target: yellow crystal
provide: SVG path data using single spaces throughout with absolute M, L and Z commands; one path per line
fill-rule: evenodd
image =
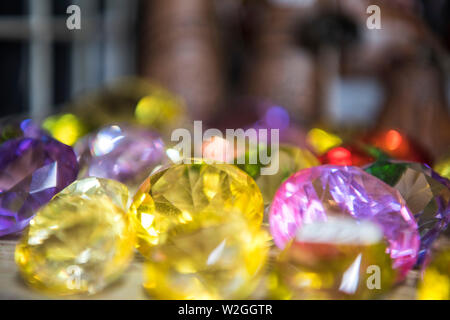
M 213 226 L 201 227 L 186 233 L 173 235 L 165 243 L 155 247 L 145 265 L 144 276 L 144 287 L 152 298 L 163 299 L 242 299 L 247 298 L 258 285 L 264 272 L 269 246 L 269 235 L 263 230 L 252 230 L 241 214 L 234 213 L 227 222 L 217 224 Z
M 21 274 L 25 280 L 30 286 L 48 293 L 60 295 L 91 293 L 97 292 L 118 278 L 125 271 L 132 259 L 136 241 L 134 226 L 127 213 L 128 191 L 126 187 L 120 183 L 111 180 L 95 178 L 87 178 L 73 183 L 52 199 L 46 206 L 39 210 L 22 237 L 16 248 L 15 259 Z
M 308 132 L 307 137 L 307 141 L 309 145 L 313 148 L 316 154 L 321 155 L 332 148 L 338 146 L 342 143 L 342 139 L 336 135 L 333 134 L 321 129 L 317 128 L 313 128 Z
M 423 275 L 423 280 L 419 283 L 418 292 L 418 298 L 421 300 L 450 300 L 450 250 L 446 250 L 438 253 L 427 267 Z
M 450 155 L 448 156 L 443 158 L 438 161 L 434 167 L 434 170 L 443 177 L 450 179 Z
M 145 180 L 136 194 L 130 210 L 136 221 L 138 238 L 138 249 L 144 256 L 148 256 L 152 247 L 163 243 L 172 236 L 196 230 L 199 226 L 206 227 L 217 224 L 229 218 L 232 213 L 236 213 L 245 217 L 251 227 L 257 229 L 261 226 L 263 215 L 263 199 L 260 191 L 252 178 L 235 166 L 228 164 L 216 164 L 195 163 L 191 164 L 177 164 L 154 174 Z
M 277 173 L 273 175 L 261 175 L 255 179 L 261 191 L 266 205 L 270 203 L 280 185 L 291 175 L 300 170 L 311 167 L 316 166 L 320 164 L 317 158 L 310 152 L 308 150 L 288 145 L 280 145 L 278 153 L 272 154 L 272 159 L 278 156 L 279 168 Z

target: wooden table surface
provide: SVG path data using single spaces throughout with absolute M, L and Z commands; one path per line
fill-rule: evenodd
M 0 299 L 50 299 L 54 298 L 61 299 L 60 297 L 48 297 L 30 288 L 24 283 L 19 274 L 14 261 L 14 251 L 17 238 L 4 238 L 0 240 Z M 125 274 L 120 280 L 101 292 L 92 296 L 72 297 L 67 299 L 80 299 L 133 300 L 149 299 L 142 287 L 142 274 L 143 258 L 137 253 L 133 262 Z M 406 281 L 396 288 L 383 299 L 416 299 L 415 289 L 418 278 L 418 271 L 411 271 L 408 275 Z M 254 298 L 262 298 L 257 296 Z

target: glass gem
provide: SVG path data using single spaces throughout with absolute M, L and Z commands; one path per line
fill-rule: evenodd
M 91 294 L 99 291 L 118 278 L 127 268 L 133 257 L 135 242 L 135 233 L 133 224 L 127 213 L 127 206 L 129 197 L 127 188 L 120 183 L 112 180 L 93 178 L 87 178 L 75 182 L 62 191 L 36 214 L 16 248 L 15 259 L 21 274 L 27 283 L 32 287 L 53 295 L 84 294 Z
M 437 174 L 428 167 L 419 163 L 394 161 L 378 161 L 364 170 L 389 184 L 399 191 L 401 195 L 405 200 L 408 207 L 416 218 L 421 238 L 420 254 L 418 264 L 423 262 L 429 249 L 434 241 L 447 226 L 450 221 L 450 182 Z
M 80 165 L 80 177 L 86 177 L 90 176 L 113 179 L 121 182 L 125 184 L 131 189 L 136 189 L 143 180 L 156 168 L 169 161 L 165 154 L 165 147 L 161 137 L 157 133 L 141 128 L 124 125 L 112 125 L 103 128 L 87 136 L 77 143 L 75 147 L 75 151 L 78 157 Z
M 79 139 L 87 133 L 87 129 L 80 119 L 72 114 L 68 113 L 66 114 L 58 115 L 54 115 L 47 118 L 42 122 L 42 127 L 51 133 L 52 137 L 59 141 L 63 143 L 71 146 L 75 144 Z
M 290 299 L 366 299 L 373 298 L 390 289 L 395 282 L 396 274 L 392 267 L 391 257 L 386 252 L 386 243 L 383 238 L 383 233 L 377 225 L 367 221 L 358 221 L 346 218 L 331 218 L 326 221 L 309 224 L 298 230 L 295 238 L 279 256 L 275 269 L 279 280 L 290 292 Z
M 375 148 L 369 146 L 363 145 L 358 145 L 344 145 L 336 147 L 331 149 L 318 158 L 322 164 L 340 165 L 347 166 L 363 166 L 373 162 L 379 158 L 387 158 L 384 154 Z
M 403 278 L 416 262 L 419 248 L 419 236 L 415 220 L 399 192 L 378 179 L 365 172 L 357 167 L 328 165 L 323 165 L 302 170 L 287 179 L 281 186 L 277 192 L 272 203 L 269 216 L 270 229 L 276 245 L 281 248 L 285 247 L 288 242 L 294 238 L 297 230 L 305 225 L 318 221 L 325 221 L 331 217 L 337 216 L 352 217 L 359 221 L 368 220 L 376 224 L 381 228 L 388 243 L 387 250 L 393 261 L 393 268 L 400 270 L 400 278 Z
M 251 226 L 259 229 L 263 216 L 263 198 L 255 182 L 244 172 L 231 164 L 216 164 L 194 163 L 192 164 L 177 164 L 155 173 L 146 179 L 139 189 L 134 198 L 131 211 L 137 220 L 138 242 L 138 249 L 144 256 L 148 256 L 149 252 L 154 245 L 162 244 L 177 234 L 183 234 L 187 230 L 196 229 L 199 224 L 203 227 L 225 220 L 231 213 L 238 213 L 245 217 Z
M 372 133 L 363 139 L 367 143 L 376 147 L 381 150 L 393 159 L 417 162 L 430 164 L 431 160 L 430 157 L 424 149 L 404 134 L 394 129 L 385 130 Z
M 77 160 L 72 148 L 57 141 L 47 136 L 43 136 L 39 139 L 25 138 L 11 139 L 0 145 L 0 236 L 2 236 L 20 231 L 25 228 L 38 209 L 49 201 L 56 194 L 76 179 L 78 168 Z
M 434 169 L 438 174 L 445 178 L 450 179 L 450 156 L 448 156 L 441 159 L 435 164 Z
M 200 222 L 199 228 L 186 232 L 173 235 L 164 243 L 155 247 L 145 264 L 144 277 L 144 287 L 152 298 L 163 299 L 245 299 L 255 290 L 263 274 L 268 253 L 270 237 L 267 232 L 260 230 L 253 230 L 241 214 L 230 213 L 231 217 L 224 222 L 214 225 L 202 227 Z
M 11 139 L 20 138 L 30 138 L 39 139 L 45 136 L 50 136 L 50 134 L 44 130 L 40 128 L 37 124 L 30 119 L 24 119 L 20 117 L 10 116 L 12 117 L 7 117 L 0 120 L 0 143 L 4 142 Z
M 290 145 L 280 145 L 279 148 L 278 153 L 274 154 L 272 159 L 278 158 L 279 164 L 278 173 L 271 175 L 260 175 L 255 180 L 262 193 L 266 205 L 270 203 L 277 190 L 284 180 L 299 170 L 319 165 L 319 161 L 317 159 L 312 153 L 305 149 L 301 149 Z
M 447 247 L 447 249 L 436 254 L 436 255 L 431 262 L 426 268 L 422 279 L 419 283 L 418 290 L 418 299 L 423 300 L 450 300 L 450 251 Z
M 342 144 L 342 139 L 336 135 L 319 128 L 314 128 L 309 130 L 307 134 L 307 141 L 317 155 L 321 155 L 329 150 Z
M 126 122 L 140 124 L 150 128 L 165 132 L 177 125 L 185 116 L 185 110 L 184 103 L 177 97 L 162 87 L 144 79 L 131 77 L 119 80 L 108 85 L 99 90 L 83 96 L 67 107 L 68 111 L 78 117 L 82 123 L 86 126 L 89 131 L 96 130 L 106 125 L 119 122 Z

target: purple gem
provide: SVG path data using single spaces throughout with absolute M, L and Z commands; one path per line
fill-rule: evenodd
M 78 171 L 78 165 L 72 148 L 44 135 L 40 139 L 28 138 L 11 139 L 0 145 L 0 236 L 17 232 L 26 227 L 38 209 L 49 201 L 56 194 L 76 179 Z
M 30 138 L 39 139 L 45 136 L 50 137 L 50 134 L 44 130 L 38 125 L 30 119 L 26 119 L 14 117 L 8 117 L 0 120 L 0 142 L 6 141 L 10 139 L 25 138 Z
M 325 165 L 302 170 L 287 179 L 278 190 L 271 206 L 269 218 L 271 232 L 277 247 L 284 248 L 288 241 L 294 238 L 298 227 L 318 221 L 326 221 L 329 216 L 348 216 L 360 220 L 368 220 L 380 226 L 388 243 L 388 252 L 393 260 L 393 267 L 399 271 L 399 280 L 404 278 L 406 274 L 414 265 L 417 259 L 420 243 L 417 225 L 413 216 L 399 192 L 373 176 L 356 167 Z
M 132 189 L 138 187 L 143 180 L 157 167 L 167 162 L 168 159 L 165 153 L 165 146 L 160 136 L 154 132 L 141 128 L 124 125 L 113 125 L 102 128 L 96 132 L 87 136 L 75 145 L 75 151 L 78 157 L 80 165 L 80 177 L 94 176 L 95 177 L 113 179 L 124 183 Z

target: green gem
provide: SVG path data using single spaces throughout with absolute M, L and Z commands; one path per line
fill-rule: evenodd
M 408 163 L 398 163 L 385 160 L 379 160 L 374 163 L 364 170 L 369 173 L 383 181 L 391 186 L 396 185 L 399 180 L 402 176 L 405 171 L 408 167 Z

